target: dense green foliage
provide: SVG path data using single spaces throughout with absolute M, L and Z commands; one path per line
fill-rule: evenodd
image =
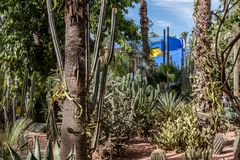
M 138 28 L 137 26 L 132 19 L 129 19 L 125 16 L 128 12 L 128 8 L 130 7 L 134 7 L 134 3 L 138 3 L 140 1 L 138 0 L 124 0 L 120 1 L 116 0 L 110 0 L 112 1 L 107 1 L 105 13 L 104 29 L 103 31 L 106 37 L 107 35 L 108 37 L 107 33 L 109 33 L 111 20 L 110 22 L 111 10 L 111 8 L 118 8 L 117 18 L 116 37 L 116 42 L 124 47 L 127 43 L 127 41 L 131 40 L 135 40 L 140 38 L 137 33 L 138 33 Z M 98 18 L 100 11 L 99 7 L 101 3 L 101 0 L 97 0 L 95 1 L 91 0 L 90 2 L 90 6 L 91 32 L 95 34 L 97 30 L 98 20 Z
M 56 68 L 55 61 L 55 57 L 52 44 L 51 37 L 48 31 L 48 21 L 46 12 L 46 8 L 42 4 L 42 2 L 37 0 L 29 1 L 21 1 L 11 0 L 9 1 L 2 1 L 0 7 L 0 11 L 3 15 L 3 24 L 1 33 L 1 43 L 4 44 L 4 47 L 0 54 L 1 64 L 1 68 L 5 70 L 8 69 L 13 72 L 20 73 L 27 67 L 33 71 L 38 71 L 43 76 L 49 76 L 50 70 Z M 63 24 L 63 22 L 60 23 Z

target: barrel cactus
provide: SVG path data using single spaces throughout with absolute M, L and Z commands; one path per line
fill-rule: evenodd
M 166 152 L 164 150 L 160 149 L 158 149 L 154 150 L 151 154 L 151 160 L 166 160 Z
M 221 154 L 224 147 L 225 140 L 224 139 L 223 135 L 221 134 L 217 134 L 214 139 L 213 144 L 213 154 L 219 155 L 220 154 Z
M 186 152 L 185 150 L 184 160 L 207 160 L 211 159 L 212 155 L 212 151 L 209 149 L 195 148 L 192 148 L 188 149 Z

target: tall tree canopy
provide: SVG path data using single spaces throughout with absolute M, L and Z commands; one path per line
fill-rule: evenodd
M 3 17 L 3 22 L 0 39 L 1 43 L 0 44 L 5 44 L 0 54 L 0 60 L 1 68 L 10 68 L 14 71 L 23 71 L 24 66 L 33 67 L 36 71 L 41 71 L 42 75 L 47 75 L 52 68 L 56 68 L 56 60 L 49 30 L 48 24 L 46 4 L 45 1 L 37 0 L 25 0 L 21 1 L 17 0 L 2 0 L 0 6 L 0 13 Z M 129 40 L 140 38 L 137 36 L 138 27 L 134 23 L 132 19 L 127 19 L 124 15 L 128 13 L 128 7 L 134 7 L 134 3 L 138 3 L 140 0 L 129 0 L 119 1 L 107 1 L 104 25 L 104 32 L 107 33 L 110 29 L 110 24 L 111 8 L 113 7 L 118 8 L 117 18 L 118 20 L 118 24 L 116 30 L 116 41 L 120 44 L 124 45 Z M 90 3 L 91 25 L 91 31 L 94 35 L 96 32 L 100 9 L 100 0 L 95 1 L 91 0 Z M 60 41 L 63 51 L 64 35 L 63 10 L 60 10 L 55 14 L 56 26 Z

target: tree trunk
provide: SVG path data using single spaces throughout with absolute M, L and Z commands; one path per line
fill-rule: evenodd
M 236 65 L 235 63 L 234 70 L 234 96 L 240 97 L 238 96 L 240 96 L 239 89 L 239 74 L 240 60 L 240 56 L 237 57 L 238 54 L 238 49 L 240 45 L 240 40 L 238 40 L 238 43 L 237 41 L 233 48 L 234 56 L 234 61 L 237 58 Z M 237 34 L 240 29 L 240 27 L 237 25 L 235 25 L 233 29 L 234 33 Z M 239 10 L 239 5 L 237 5 L 234 7 L 234 11 L 232 12 L 237 12 L 238 8 Z
M 240 56 L 237 57 L 238 52 L 239 44 L 239 42 L 237 42 L 233 49 L 234 55 L 234 60 L 237 58 L 237 61 L 235 66 L 234 67 L 234 95 L 238 97 L 239 95 L 239 70 L 240 60 Z
M 142 43 L 144 55 L 144 58 L 148 63 L 149 59 L 149 49 L 150 51 L 149 47 L 148 38 L 148 33 L 149 27 L 148 29 L 149 24 L 149 20 L 147 14 L 147 4 L 146 0 L 141 0 L 140 3 L 140 11 L 139 9 L 140 19 L 141 31 L 142 39 Z
M 211 1 L 207 0 L 197 0 L 196 3 L 195 10 L 196 8 L 196 16 L 195 14 L 196 20 L 196 26 L 195 30 L 194 35 L 196 39 L 194 51 L 193 56 L 193 58 L 195 62 L 194 72 L 193 87 L 193 97 L 195 97 L 195 103 L 198 111 L 204 112 L 208 111 L 211 107 L 210 104 L 211 104 L 209 96 L 206 93 L 206 89 L 209 89 L 211 73 L 207 70 L 208 62 L 208 60 L 210 56 L 210 42 L 207 31 L 210 29 L 211 15 Z
M 63 115 L 61 133 L 61 145 L 60 156 L 61 160 L 66 160 L 69 154 L 72 147 L 76 147 L 76 160 L 88 160 L 87 151 L 87 139 L 85 131 L 86 124 L 85 103 L 86 99 L 85 78 L 85 30 L 87 22 L 86 9 L 86 2 L 83 0 L 66 0 L 65 5 L 65 22 L 66 26 L 65 41 L 65 59 L 64 76 L 68 91 L 68 93 L 74 100 L 68 98 L 64 101 L 63 108 Z M 79 118 L 78 115 L 80 108 L 83 110 L 82 114 Z M 82 106 L 80 107 L 75 103 L 75 99 Z

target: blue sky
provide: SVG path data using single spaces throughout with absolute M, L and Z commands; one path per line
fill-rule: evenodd
M 181 33 L 185 31 L 190 32 L 191 32 L 193 25 L 192 12 L 193 14 L 193 4 L 194 0 L 147 0 L 148 6 L 148 15 L 149 19 L 153 22 L 153 26 L 154 27 L 150 28 L 149 32 L 153 32 L 153 31 L 159 34 L 160 35 L 162 35 L 163 29 L 167 27 L 168 25 L 170 28 L 170 35 L 179 37 Z M 135 5 L 134 9 L 130 8 L 127 17 L 131 18 L 135 20 L 136 24 L 139 24 L 139 5 Z M 215 9 L 217 8 L 219 0 L 212 0 L 212 8 Z

